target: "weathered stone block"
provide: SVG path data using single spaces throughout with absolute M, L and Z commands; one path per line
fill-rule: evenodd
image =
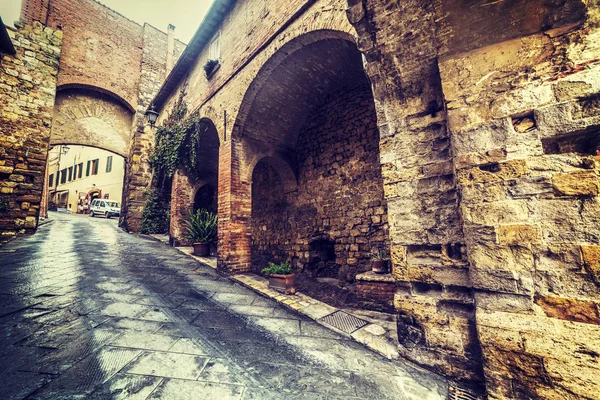
M 539 226 L 527 225 L 504 225 L 496 228 L 498 243 L 513 246 L 526 246 L 532 244 L 536 244 L 541 242 L 541 232 Z
M 600 246 L 594 245 L 588 246 L 581 246 L 585 268 L 587 272 L 591 275 L 592 279 L 600 286 Z
M 595 171 L 581 171 L 569 173 L 553 175 L 552 182 L 554 189 L 559 193 L 564 195 L 581 196 L 587 196 L 598 195 L 600 188 L 597 175 Z
M 541 307 L 547 316 L 564 320 L 592 324 L 600 325 L 600 303 L 598 302 L 575 299 L 565 298 L 550 296 L 537 296 L 535 299 L 535 303 Z

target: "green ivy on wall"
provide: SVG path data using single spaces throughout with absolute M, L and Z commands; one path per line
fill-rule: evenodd
M 142 213 L 142 223 L 141 234 L 163 234 L 169 232 L 170 218 L 170 197 L 154 189 L 145 193 L 146 199 Z
M 181 92 L 178 100 L 173 110 L 162 126 L 157 128 L 154 151 L 150 158 L 150 164 L 153 170 L 153 179 L 158 187 L 163 187 L 173 176 L 178 168 L 183 168 L 191 180 L 195 180 L 198 162 L 201 126 L 202 122 L 197 112 L 186 118 L 188 110 L 184 98 L 186 93 L 184 88 Z
M 188 115 L 188 107 L 184 100 L 186 93 L 185 86 L 181 91 L 172 111 L 156 132 L 154 149 L 149 159 L 153 174 L 152 183 L 152 189 L 146 193 L 146 200 L 142 213 L 142 233 L 148 234 L 157 233 L 167 233 L 169 229 L 170 207 L 170 194 L 172 178 L 177 170 L 182 167 L 193 182 L 197 177 L 198 156 L 200 149 L 201 120 L 197 112 Z

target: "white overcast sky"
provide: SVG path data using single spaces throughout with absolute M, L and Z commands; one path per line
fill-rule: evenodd
M 170 23 L 176 27 L 175 36 L 184 42 L 188 43 L 214 0 L 100 0 L 99 2 L 109 7 L 130 19 L 142 25 L 146 22 L 166 32 L 167 25 Z M 12 25 L 14 21 L 19 20 L 21 0 L 0 0 L 0 15 L 6 25 Z

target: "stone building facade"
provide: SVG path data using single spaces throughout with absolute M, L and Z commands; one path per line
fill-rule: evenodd
M 600 227 L 598 167 L 600 68 L 600 12 L 598 3 L 575 0 L 498 2 L 453 0 L 387 2 L 379 0 L 319 1 L 219 1 L 215 5 L 153 102 L 165 119 L 185 86 L 187 106 L 212 122 L 219 135 L 218 171 L 206 179 L 218 182 L 219 243 L 218 268 L 232 274 L 260 269 L 266 261 L 292 260 L 299 269 L 320 269 L 323 274 L 351 280 L 367 268 L 367 252 L 378 246 L 391 255 L 392 274 L 381 281 L 363 285 L 364 292 L 388 297 L 393 288 L 400 354 L 454 379 L 485 386 L 491 399 L 598 399 L 600 337 L 598 260 Z M 179 210 L 188 207 L 198 187 L 181 180 L 172 196 Z M 217 40 L 220 47 L 219 69 L 207 77 L 203 69 Z
M 149 152 L 154 140 L 152 130 L 145 131 L 144 113 L 172 66 L 186 46 L 175 39 L 172 25 L 166 33 L 146 24 L 142 26 L 93 0 L 23 0 L 20 28 L 10 33 L 17 51 L 15 55 L 3 55 L 0 67 L 1 92 L 0 109 L 1 150 L 0 164 L 4 169 L 0 178 L 4 201 L 8 201 L 10 210 L 1 215 L 0 232 L 4 235 L 34 231 L 40 211 L 45 166 L 49 146 L 74 144 L 97 147 L 125 157 L 127 162 L 121 226 L 139 232 L 145 191 L 149 186 L 151 172 L 147 163 Z

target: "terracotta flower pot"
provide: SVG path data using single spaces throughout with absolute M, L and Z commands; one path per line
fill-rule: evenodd
M 386 260 L 372 260 L 372 271 L 378 274 L 386 274 L 388 271 L 388 261 Z
M 283 275 L 277 274 L 270 274 L 269 277 L 269 288 L 281 292 L 285 294 L 291 294 L 295 293 L 294 283 L 296 275 L 294 274 Z
M 192 253 L 195 255 L 205 257 L 210 255 L 210 245 L 207 243 L 193 243 L 194 252 Z

